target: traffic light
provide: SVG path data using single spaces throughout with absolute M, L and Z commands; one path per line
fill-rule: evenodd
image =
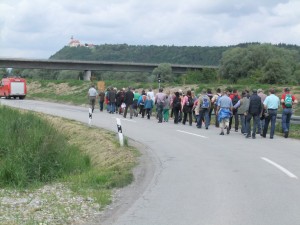
M 161 75 L 160 73 L 157 75 L 158 79 L 159 84 L 161 81 Z

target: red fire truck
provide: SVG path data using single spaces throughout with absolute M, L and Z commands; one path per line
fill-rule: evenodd
M 16 100 L 17 96 L 19 99 L 24 99 L 27 93 L 26 80 L 22 78 L 8 77 L 10 78 L 3 78 L 0 82 L 0 97 L 11 98 L 15 98 Z

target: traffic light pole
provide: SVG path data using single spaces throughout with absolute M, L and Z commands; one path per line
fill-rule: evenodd
M 159 89 L 160 89 L 161 78 L 161 74 L 160 73 L 157 75 L 158 79 Z

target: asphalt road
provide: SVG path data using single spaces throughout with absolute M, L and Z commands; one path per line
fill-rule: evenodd
M 159 124 L 153 117 L 149 120 L 140 118 L 124 119 L 119 115 L 96 111 L 93 115 L 92 125 L 117 132 L 116 118 L 121 118 L 123 134 L 145 146 L 147 157 L 143 160 L 150 165 L 152 172 L 143 171 L 136 180 L 144 180 L 148 182 L 141 182 L 143 188 L 132 188 L 130 197 L 119 202 L 117 209 L 118 213 L 111 213 L 111 217 L 107 217 L 101 224 L 124 225 L 300 225 L 300 168 L 300 141 L 277 136 L 273 139 L 257 137 L 257 139 L 247 139 L 239 133 L 233 132 L 229 135 L 219 136 L 220 130 L 212 126 L 207 130 L 180 124 L 176 125 L 171 122 Z M 9 100 L 1 99 L 1 104 L 9 105 L 64 117 L 88 123 L 88 108 L 26 100 Z

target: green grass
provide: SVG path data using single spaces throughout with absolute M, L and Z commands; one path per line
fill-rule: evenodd
M 85 196 L 92 196 L 102 207 L 111 202 L 111 189 L 116 188 L 123 187 L 129 184 L 133 181 L 132 169 L 135 164 L 135 161 L 127 150 L 133 151 L 133 148 L 127 147 L 121 149 L 114 135 L 110 133 L 102 135 L 107 144 L 98 145 L 96 153 L 94 149 L 97 142 L 91 146 L 80 140 L 85 140 L 90 143 L 91 141 L 79 133 L 74 132 L 80 132 L 87 133 L 90 131 L 95 133 L 88 135 L 93 137 L 100 132 L 90 128 L 81 129 L 79 124 L 74 125 L 69 124 L 60 130 L 64 129 L 69 131 L 68 136 L 58 130 L 52 123 L 32 112 L 23 112 L 4 106 L 0 106 L 0 144 L 0 188 L 16 188 L 20 190 L 30 189 L 39 187 L 49 183 L 58 182 L 63 182 L 69 186 L 74 191 Z M 86 146 L 87 151 L 82 151 L 81 146 Z M 92 162 L 91 155 L 93 155 L 93 159 L 98 162 Z M 61 125 L 64 122 L 56 122 Z M 93 153 L 87 153 L 89 149 Z M 71 140 L 77 144 L 70 143 Z M 73 131 L 70 127 L 75 127 Z M 137 152 L 132 153 L 137 156 Z
M 64 135 L 59 132 L 52 126 L 42 119 L 36 116 L 32 113 L 21 113 L 10 108 L 1 106 L 0 111 L 1 115 L 0 120 L 1 127 L 0 132 L 0 187 L 13 187 L 24 188 L 41 183 L 50 182 L 54 181 L 67 175 L 82 173 L 90 168 L 90 159 L 87 155 L 83 155 L 75 145 L 69 145 L 66 141 Z

